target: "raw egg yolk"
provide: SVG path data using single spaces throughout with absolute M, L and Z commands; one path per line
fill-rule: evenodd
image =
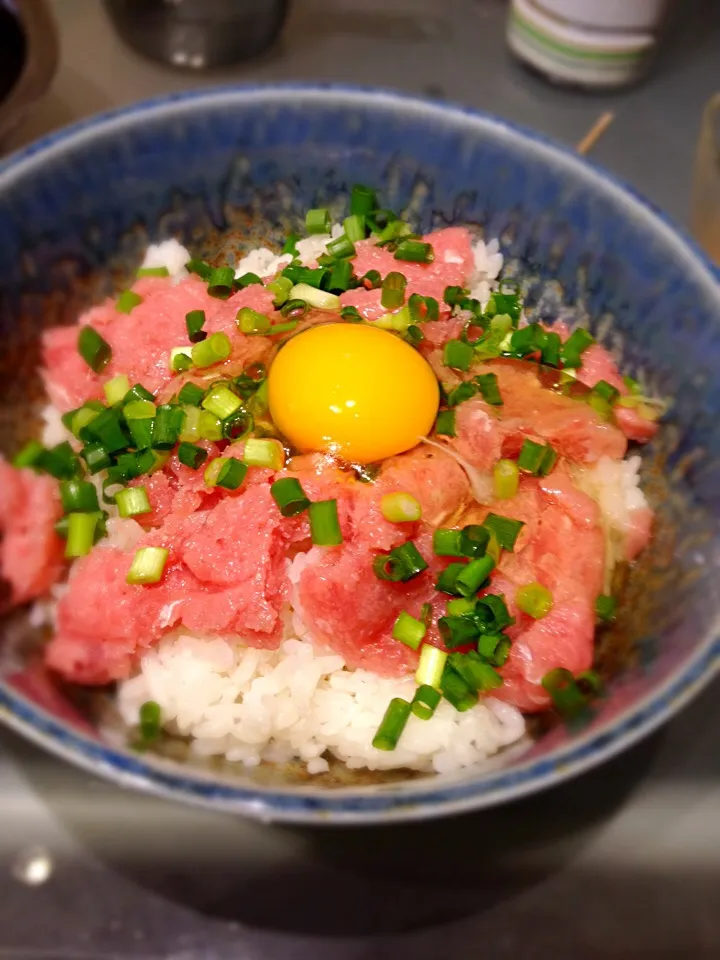
M 413 448 L 432 428 L 439 406 L 439 389 L 436 377 L 426 360 L 411 346 L 393 334 L 364 324 L 330 323 L 312 327 L 289 340 L 280 350 L 270 369 L 268 381 L 269 410 L 276 426 L 298 450 L 334 453 L 350 461 L 363 464 L 377 461 Z

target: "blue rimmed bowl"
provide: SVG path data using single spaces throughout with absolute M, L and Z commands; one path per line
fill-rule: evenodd
M 672 399 L 672 410 L 661 436 L 645 453 L 650 496 L 659 514 L 656 541 L 639 566 L 627 573 L 619 624 L 599 643 L 600 666 L 613 676 L 608 694 L 586 726 L 538 725 L 534 736 L 485 767 L 450 776 L 385 779 L 336 775 L 312 782 L 289 768 L 256 771 L 202 767 L 180 749 L 141 755 L 124 748 L 103 698 L 80 699 L 45 673 L 37 658 L 37 639 L 26 614 L 5 620 L 0 658 L 0 719 L 47 749 L 119 783 L 176 799 L 271 820 L 306 822 L 364 822 L 431 817 L 498 804 L 559 782 L 615 755 L 663 723 L 693 697 L 719 667 L 720 535 L 720 285 L 702 254 L 659 213 L 604 172 L 541 137 L 476 112 L 376 91 L 298 86 L 218 89 L 156 100 L 89 120 L 31 146 L 0 165 L 0 445 L 9 452 L 32 430 L 31 401 L 39 400 L 37 337 L 47 324 L 71 321 L 78 310 L 115 288 L 131 274 L 149 241 L 175 235 L 199 254 L 234 258 L 241 247 L 276 241 L 299 223 L 304 209 L 341 203 L 356 180 L 379 186 L 389 206 L 406 210 L 422 229 L 467 222 L 501 242 L 508 272 L 522 279 L 536 317 L 563 315 L 588 321 L 599 337 L 653 390 Z

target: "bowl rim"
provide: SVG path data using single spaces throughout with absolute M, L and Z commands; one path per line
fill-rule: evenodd
M 412 789 L 397 793 L 396 786 L 351 788 L 265 787 L 224 780 L 156 758 L 149 764 L 142 755 L 84 735 L 70 728 L 0 680 L 0 721 L 51 753 L 122 786 L 204 807 L 241 814 L 265 821 L 304 823 L 363 823 L 424 819 L 477 810 L 524 797 L 564 781 L 615 756 L 658 728 L 692 699 L 720 670 L 720 629 L 714 628 L 695 652 L 656 689 L 617 714 L 608 730 L 585 732 L 549 756 L 529 760 L 458 782 L 435 776 L 412 781 Z M 713 266 L 698 245 L 662 211 L 615 175 L 542 134 L 480 110 L 376 88 L 338 84 L 281 83 L 216 86 L 155 97 L 95 115 L 46 136 L 0 161 L 0 192 L 58 154 L 94 139 L 111 135 L 124 126 L 152 120 L 153 116 L 192 110 L 203 102 L 264 100 L 339 102 L 367 107 L 370 102 L 391 109 L 429 114 L 440 121 L 468 124 L 525 145 L 549 161 L 573 169 L 608 192 L 666 237 L 720 307 L 720 269 Z

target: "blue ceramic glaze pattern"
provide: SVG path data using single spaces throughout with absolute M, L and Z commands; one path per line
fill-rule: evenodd
M 379 186 L 387 205 L 405 210 L 423 230 L 450 223 L 470 223 L 501 242 L 509 273 L 519 277 L 538 316 L 551 319 L 559 312 L 592 327 L 621 358 L 629 372 L 646 374 L 650 388 L 673 399 L 673 407 L 662 450 L 665 478 L 672 494 L 658 508 L 664 521 L 682 525 L 676 547 L 654 563 L 651 627 L 637 639 L 641 662 L 616 683 L 589 728 L 572 734 L 558 729 L 492 769 L 406 783 L 327 790 L 296 784 L 271 789 L 246 776 L 230 780 L 136 755 L 85 735 L 69 714 L 47 704 L 45 711 L 26 698 L 7 669 L 0 683 L 0 715 L 16 728 L 70 759 L 113 778 L 174 797 L 272 819 L 358 821 L 432 816 L 492 804 L 539 789 L 601 761 L 657 726 L 680 707 L 718 667 L 720 452 L 720 291 L 715 274 L 699 252 L 656 211 L 602 171 L 536 135 L 471 111 L 378 92 L 331 88 L 276 87 L 223 89 L 170 97 L 90 120 L 42 141 L 0 164 L 0 333 L 19 355 L 36 337 L 50 295 L 72 304 L 84 279 L 105 271 L 105 289 L 111 284 L 107 265 L 137 261 L 147 240 L 174 235 L 189 244 L 212 231 L 247 230 L 249 243 L 276 240 L 299 223 L 307 207 L 328 204 L 340 213 L 350 185 L 357 180 Z M 673 590 L 653 588 L 664 577 Z

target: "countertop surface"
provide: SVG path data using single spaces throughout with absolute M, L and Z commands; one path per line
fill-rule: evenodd
M 188 960 L 364 960 L 484 957 L 488 960 L 602 960 L 609 957 L 718 958 L 720 951 L 720 683 L 715 683 L 666 728 L 622 757 L 555 790 L 500 810 L 435 823 L 367 830 L 272 827 L 193 810 L 122 791 L 55 761 L 8 732 L 0 732 L 0 958 Z M 381 85 L 475 105 L 531 126 L 569 144 L 578 141 L 604 109 L 614 109 L 617 118 L 592 155 L 682 222 L 687 224 L 693 154 L 702 105 L 720 86 L 720 10 L 717 4 L 688 1 L 652 76 L 642 85 L 619 94 L 591 96 L 549 86 L 511 61 L 502 39 L 506 4 L 499 0 L 396 0 L 391 4 L 377 0 L 297 0 L 280 45 L 260 60 L 209 75 L 184 74 L 148 61 L 128 50 L 113 33 L 99 0 L 54 0 L 62 45 L 61 66 L 51 93 L 14 135 L 13 147 L 91 113 L 162 92 L 213 83 L 330 80 Z

